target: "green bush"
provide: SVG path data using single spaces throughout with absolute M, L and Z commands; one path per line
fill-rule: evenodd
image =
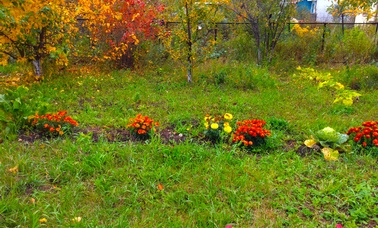
M 371 61 L 375 50 L 376 50 L 376 46 L 373 39 L 374 35 L 372 32 L 370 27 L 354 27 L 354 28 L 345 30 L 343 35 L 338 29 L 333 30 L 325 39 L 325 49 L 323 55 L 324 61 L 329 61 L 348 64 L 367 63 Z
M 373 90 L 378 88 L 378 66 L 373 64 L 369 64 L 371 65 L 357 65 L 349 67 L 347 67 L 344 71 L 340 72 L 340 76 L 341 78 L 350 88 L 358 90 L 362 89 L 369 90 Z
M 42 97 L 37 97 L 34 99 L 38 102 L 32 102 L 32 99 L 28 99 L 27 94 L 28 96 L 29 89 L 24 86 L 20 86 L 14 89 L 7 89 L 5 94 L 0 94 L 0 124 L 3 128 L 2 134 L 7 137 L 10 138 L 26 125 L 28 120 L 28 117 L 32 115 L 37 111 L 40 111 L 40 113 L 44 113 L 47 109 L 48 103 L 43 101 Z

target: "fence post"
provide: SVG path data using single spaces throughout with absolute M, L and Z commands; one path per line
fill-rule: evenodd
M 376 22 L 376 27 L 375 36 L 375 40 L 378 46 L 378 41 L 377 37 L 378 33 L 378 22 Z M 378 8 L 378 5 L 377 6 Z
M 214 35 L 214 40 L 217 41 L 217 36 L 218 24 L 215 24 Z
M 288 31 L 290 34 L 291 28 L 290 30 L 291 25 L 290 21 L 289 23 L 288 21 Z
M 325 41 L 326 27 L 327 24 L 325 22 L 324 25 L 322 37 L 321 51 L 323 52 L 325 47 Z

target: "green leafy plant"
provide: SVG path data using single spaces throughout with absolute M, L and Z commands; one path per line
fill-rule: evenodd
M 129 123 L 127 126 L 128 130 L 129 128 L 132 134 L 133 134 L 139 139 L 145 140 L 150 138 L 153 131 L 154 133 L 155 129 L 154 126 L 159 126 L 159 123 L 151 119 L 147 116 L 144 116 L 140 114 L 136 114 L 138 115 L 134 118 L 130 118 Z
M 285 120 L 285 119 L 273 117 L 269 119 L 268 118 L 267 122 L 270 129 L 279 130 L 284 131 L 288 129 L 289 125 L 288 121 Z
M 54 137 L 72 133 L 72 131 L 73 127 L 77 127 L 79 125 L 78 122 L 71 117 L 67 115 L 67 111 L 59 111 L 56 113 L 52 114 L 48 113 L 44 115 L 38 115 L 38 113 L 37 113 L 29 118 L 29 122 L 32 128 L 38 132 L 42 133 L 43 135 L 48 136 Z
M 230 134 L 232 131 L 232 127 L 230 126 L 230 122 L 233 118 L 233 114 L 227 113 L 222 116 L 220 115 L 211 116 L 210 114 L 206 115 L 204 119 L 205 121 L 204 125 L 206 129 L 204 133 L 205 134 L 205 138 L 209 140 L 214 143 L 220 142 L 220 141 L 225 139 L 229 133 Z
M 329 88 L 334 89 L 335 94 L 335 98 L 334 103 L 338 103 L 340 102 L 347 106 L 351 106 L 353 103 L 355 98 L 356 98 L 362 95 L 354 90 L 346 89 L 344 85 L 334 80 L 334 79 L 330 73 L 322 73 L 317 71 L 312 68 L 304 68 L 298 67 L 297 69 L 300 73 L 300 77 L 311 79 L 309 80 L 314 80 L 319 83 L 318 88 Z
M 266 137 L 271 135 L 271 131 L 264 129 L 265 124 L 267 123 L 263 120 L 254 119 L 252 120 L 245 120 L 237 122 L 237 126 L 238 126 L 234 134 L 233 133 L 232 142 L 234 143 L 238 143 L 242 146 L 244 146 L 248 148 L 256 147 L 262 145 L 263 145 L 267 142 L 265 142 Z
M 27 97 L 29 90 L 26 86 L 20 86 L 14 89 L 7 89 L 5 94 L 0 94 L 0 123 L 4 128 L 3 134 L 7 135 L 7 138 L 16 133 L 27 124 L 28 118 L 31 115 L 37 110 L 42 113 L 46 111 L 48 104 L 47 102 L 43 102 L 43 99 L 40 97 L 36 97 L 33 99 L 37 102 L 32 103 L 31 99 L 28 100 Z
M 342 134 L 338 132 L 334 129 L 329 127 L 327 127 L 318 131 L 309 139 L 305 140 L 304 144 L 309 148 L 320 149 L 323 154 L 325 159 L 328 160 L 338 160 L 339 152 L 344 151 L 349 151 L 348 147 L 345 143 L 347 142 L 349 138 L 347 134 Z

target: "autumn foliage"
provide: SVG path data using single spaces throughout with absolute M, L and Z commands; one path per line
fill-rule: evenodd
M 71 46 L 69 36 L 77 31 L 75 24 L 75 18 L 72 13 L 74 9 L 73 5 L 63 0 L 50 0 L 42 1 L 26 0 L 22 1 L 13 0 L 9 1 L 0 1 L 0 64 L 6 65 L 10 57 L 15 60 L 23 62 L 28 61 L 34 63 L 36 74 L 38 75 L 42 74 L 41 61 L 45 58 L 51 55 L 60 65 L 68 65 L 67 55 Z
M 109 59 L 116 60 L 120 59 L 125 55 L 143 40 L 155 38 L 161 26 L 158 16 L 164 9 L 163 5 L 158 5 L 139 0 L 121 0 L 123 1 L 109 0 L 104 1 L 96 0 L 92 1 L 84 0 L 78 0 L 78 17 L 85 19 L 84 27 L 89 30 L 92 43 L 92 48 L 98 50 L 97 55 L 92 57 L 97 60 L 105 60 Z
M 53 59 L 60 65 L 67 66 L 69 55 L 79 56 L 78 45 L 80 42 L 78 33 L 85 31 L 90 31 L 84 35 L 89 38 L 91 51 L 89 57 L 96 60 L 118 60 L 131 50 L 143 40 L 154 38 L 161 27 L 159 24 L 158 15 L 165 7 L 140 0 L 124 0 L 120 1 L 112 0 L 81 0 L 75 1 L 53 0 L 37 1 L 31 0 L 17 1 L 19 0 L 0 1 L 0 65 L 7 65 L 10 59 L 24 62 L 28 61 L 33 63 L 36 75 L 42 75 L 42 64 L 44 59 L 48 58 Z

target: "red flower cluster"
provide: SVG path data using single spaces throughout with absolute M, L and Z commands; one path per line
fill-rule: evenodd
M 234 134 L 233 135 L 233 143 L 240 142 L 242 142 L 244 146 L 251 146 L 258 143 L 262 140 L 267 136 L 270 136 L 270 131 L 268 130 L 263 129 L 263 128 L 266 123 L 264 120 L 260 120 L 255 119 L 251 120 L 245 120 L 241 122 L 237 122 L 237 126 L 238 126 Z
M 353 127 L 349 129 L 347 133 L 348 135 L 355 134 L 355 137 L 353 138 L 354 142 L 359 143 L 364 147 L 371 146 L 375 145 L 374 146 L 378 147 L 378 121 L 366 121 L 368 122 L 363 122 L 362 125 L 364 127 Z
M 134 118 L 130 118 L 130 123 L 126 126 L 129 128 L 135 133 L 138 135 L 148 135 L 151 129 L 153 129 L 154 126 L 159 126 L 158 122 L 155 122 L 147 116 L 144 116 L 140 114 L 136 114 L 138 115 Z
M 79 125 L 77 121 L 73 119 L 69 116 L 67 116 L 67 111 L 58 111 L 57 113 L 53 114 L 38 115 L 38 113 L 35 114 L 32 118 L 31 125 L 37 127 L 41 125 L 43 130 L 44 129 L 48 132 L 52 133 L 56 132 L 60 134 L 58 135 L 63 135 L 64 133 L 63 129 L 67 129 L 67 125 L 77 126 Z

